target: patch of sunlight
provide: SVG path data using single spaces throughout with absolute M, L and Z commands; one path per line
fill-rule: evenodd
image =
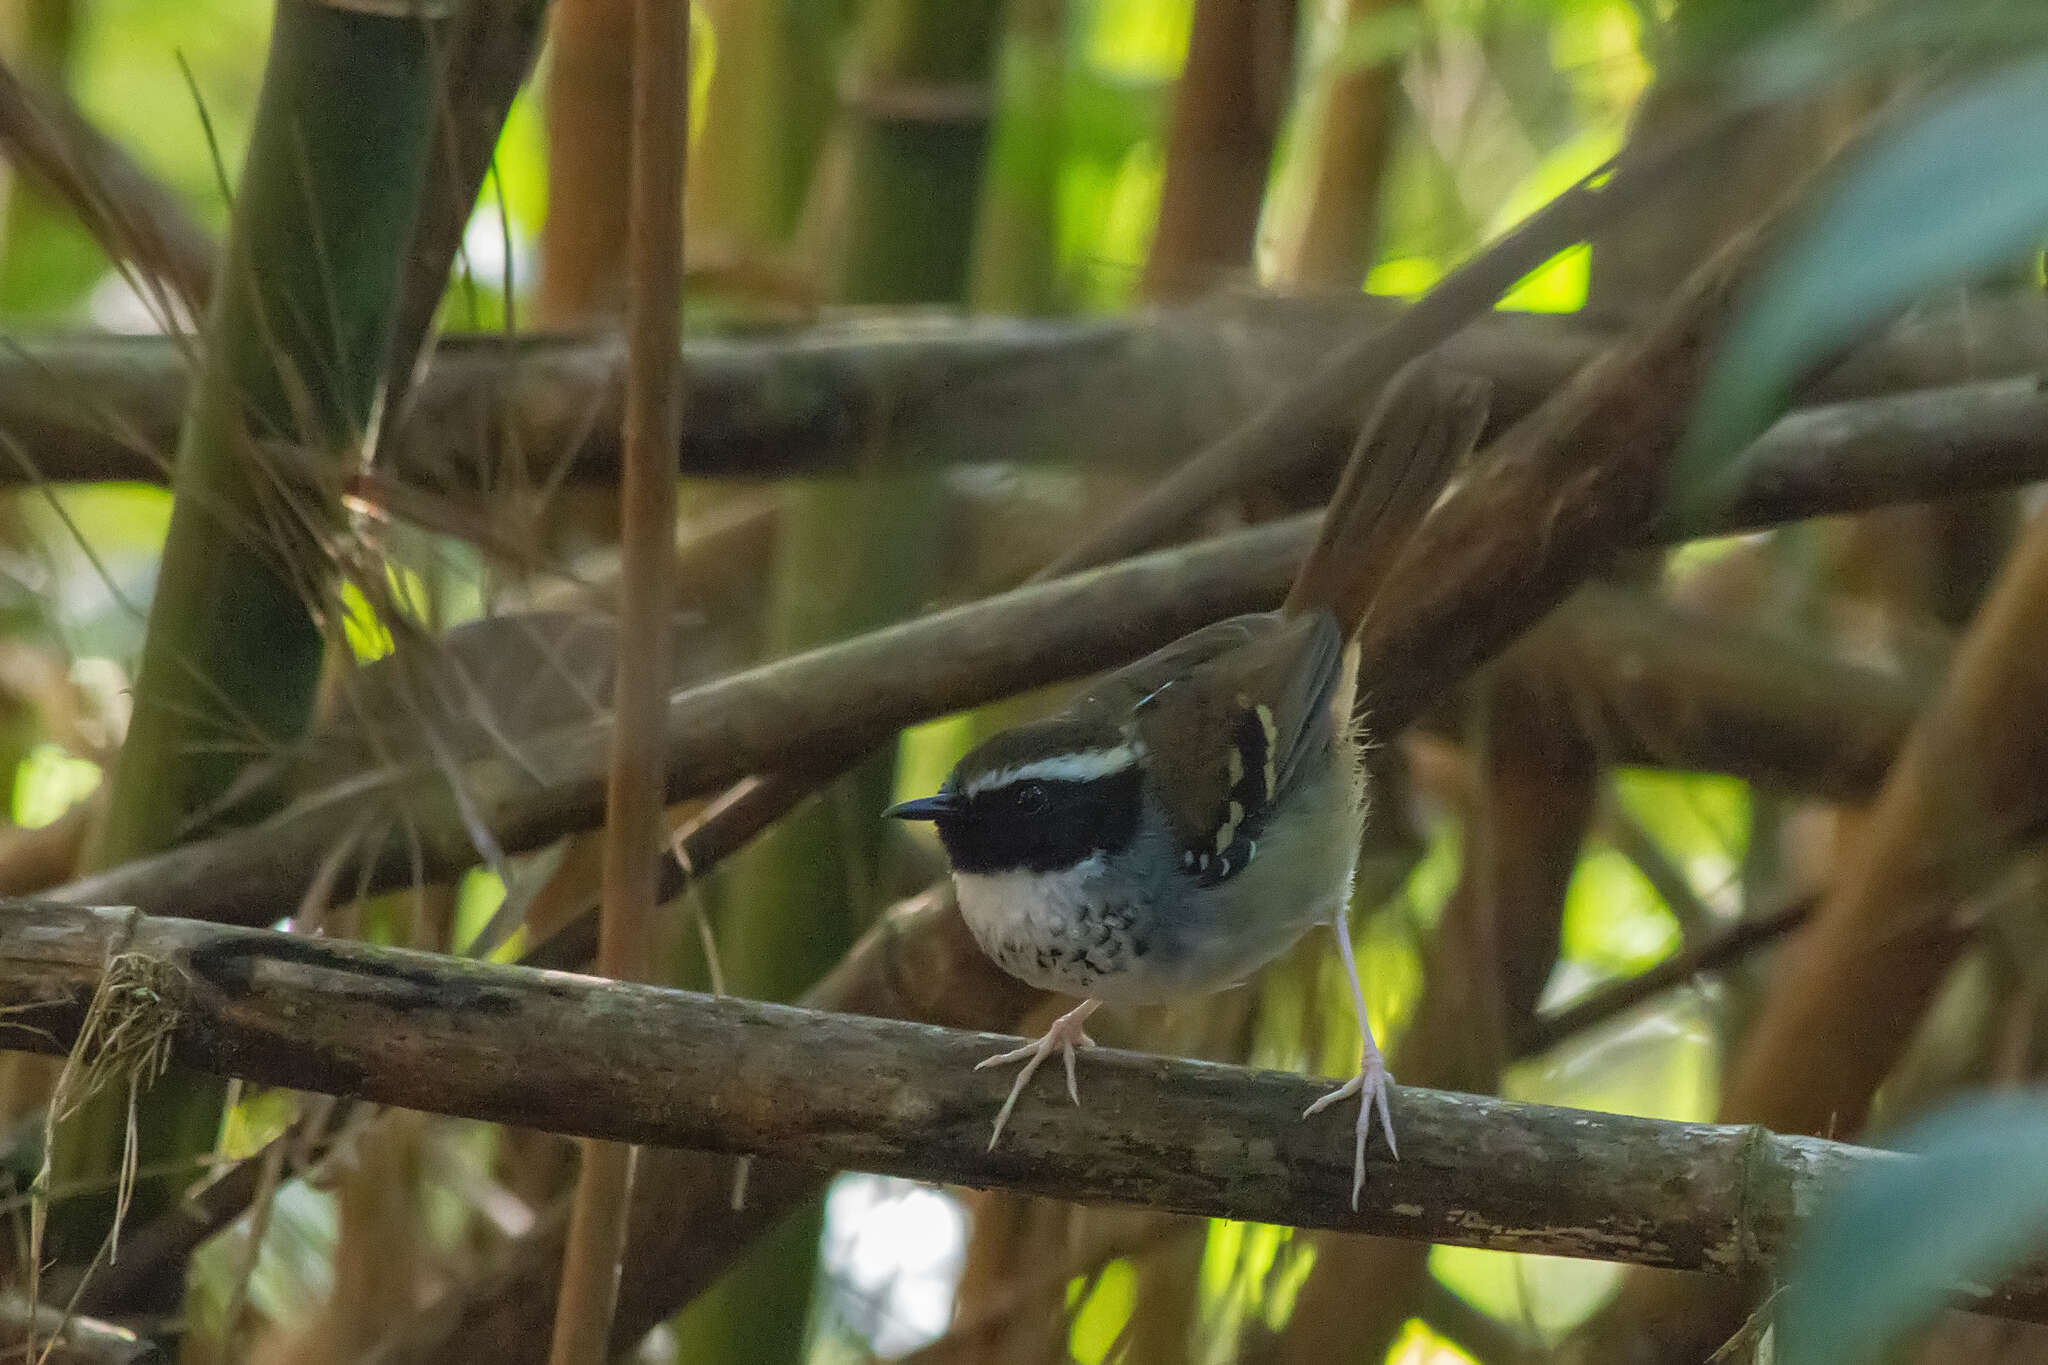
M 1236 1358 L 1234 1351 L 1246 1318 L 1255 1316 L 1274 1332 L 1285 1324 L 1314 1260 L 1312 1239 L 1296 1236 L 1293 1229 L 1219 1219 L 1210 1222 L 1198 1278 L 1201 1302 L 1202 1338 L 1210 1344 L 1207 1353 L 1192 1357 L 1206 1365 L 1225 1365 Z
M 536 278 L 532 236 L 517 225 L 509 224 L 496 203 L 487 198 L 480 200 L 465 229 L 462 240 L 462 259 L 479 294 L 490 295 L 497 304 L 493 326 L 503 326 L 502 300 L 508 281 L 514 298 L 530 292 Z M 458 299 L 468 293 L 457 280 L 450 285 Z M 465 319 L 473 329 L 487 325 L 477 318 Z M 479 319 L 487 310 L 487 305 L 479 299 Z
M 1192 25 L 1193 0 L 1099 0 L 1092 7 L 1088 29 L 1081 43 L 1082 60 L 1105 76 L 1136 82 L 1164 82 L 1176 79 L 1186 58 Z
M 196 330 L 190 313 L 177 296 L 164 297 L 138 290 L 131 276 L 117 270 L 108 270 L 92 287 L 82 304 L 83 319 L 96 329 L 117 335 L 138 336 L 163 335 L 167 329 L 185 334 Z
M 1398 5 L 1374 9 L 1368 13 L 1346 19 L 1330 57 L 1331 72 L 1340 73 L 1401 60 L 1421 46 L 1428 36 L 1428 23 L 1418 6 Z
M 1591 248 L 1582 243 L 1564 251 L 1524 278 L 1499 300 L 1497 307 L 1502 310 L 1543 313 L 1574 313 L 1585 306 L 1590 282 Z
M 353 581 L 344 581 L 341 593 L 343 631 L 346 640 L 359 663 L 368 663 L 387 656 L 395 649 L 394 636 L 367 597 Z M 418 571 L 402 564 L 388 563 L 385 567 L 386 590 L 396 607 L 418 621 L 427 619 L 432 595 L 425 580 Z
M 72 755 L 55 743 L 38 743 L 19 761 L 13 789 L 12 822 L 23 828 L 40 828 L 53 822 L 99 787 L 103 774 L 99 764 Z
M 90 21 L 79 23 L 71 92 L 95 124 L 159 178 L 168 182 L 207 222 L 219 224 L 227 216 L 194 95 L 194 87 L 217 136 L 226 173 L 231 179 L 240 169 L 260 87 L 274 6 L 261 0 L 188 0 L 174 5 L 124 3 L 92 6 Z
M 530 84 L 515 97 L 505 121 L 495 153 L 495 177 L 486 181 L 479 195 L 479 206 L 499 207 L 501 193 L 503 210 L 518 231 L 530 239 L 538 234 L 546 214 L 546 184 L 545 129 L 539 100 Z
M 458 888 L 452 933 L 452 943 L 466 947 L 476 940 L 504 902 L 506 894 L 505 884 L 497 873 L 480 865 L 465 873 Z M 523 939 L 523 930 L 512 937 Z
M 1604 4 L 1580 4 L 1553 6 L 1545 14 L 1552 65 L 1578 88 L 1597 90 L 1602 99 L 1619 108 L 1633 107 L 1649 83 L 1651 69 L 1642 52 L 1640 37 L 1642 9 L 1634 0 L 1611 0 Z
M 929 795 L 935 791 L 974 741 L 975 729 L 972 713 L 958 713 L 906 729 L 900 738 L 893 800 L 906 800 Z
M 272 1088 L 247 1093 L 224 1114 L 217 1147 L 219 1157 L 228 1160 L 241 1160 L 254 1154 L 285 1131 L 299 1111 L 298 1100 L 292 1092 Z
M 1410 1319 L 1403 1327 L 1391 1345 L 1385 1358 L 1386 1365 L 1475 1365 L 1473 1358 L 1447 1339 L 1433 1332 L 1419 1319 Z
M 1663 960 L 1680 946 L 1681 938 L 1677 920 L 1630 861 L 1610 848 L 1597 847 L 1580 859 L 1566 896 L 1560 950 L 1566 959 L 1606 975 L 1633 975 Z
M 1259 1003 L 1254 1018 L 1252 1042 L 1245 1061 L 1248 1065 L 1277 1070 L 1303 1069 L 1309 994 L 1315 986 L 1310 974 L 1289 968 L 1298 960 L 1299 948 L 1271 966 L 1258 978 Z
M 690 5 L 689 10 L 689 27 L 687 51 L 689 86 L 689 105 L 686 129 L 689 147 L 694 148 L 701 140 L 708 121 L 709 97 L 717 63 L 718 45 L 716 27 L 706 5 Z
M 342 622 L 344 636 L 357 662 L 368 663 L 387 656 L 393 652 L 395 645 L 391 632 L 380 619 L 358 586 L 353 581 L 344 581 L 341 588 Z
M 1547 1341 L 1557 1341 L 1599 1311 L 1617 1293 L 1623 1268 L 1609 1263 L 1438 1245 L 1430 1251 L 1429 1266 L 1438 1281 L 1476 1308 L 1499 1321 L 1521 1327 Z
M 835 1180 L 827 1197 L 821 1253 L 822 1267 L 831 1300 L 825 1311 L 859 1337 L 875 1355 L 892 1356 L 915 1350 L 940 1336 L 947 1328 L 966 1247 L 967 1221 L 958 1201 L 939 1190 L 910 1181 L 865 1175 L 844 1175 Z
M 1566 1042 L 1546 1054 L 1511 1066 L 1503 1077 L 1502 1094 L 1517 1100 L 1672 1121 L 1709 1121 L 1718 1107 L 1719 1049 L 1710 1009 L 1698 994 L 1679 991 Z
M 1104 292 L 1104 302 L 1124 300 L 1136 279 L 1148 251 L 1157 217 L 1164 176 L 1164 163 L 1159 142 L 1149 139 L 1136 142 L 1120 159 L 1089 243 L 1086 279 L 1094 283 L 1090 296 Z
M 1367 273 L 1364 286 L 1367 293 L 1397 298 L 1407 298 L 1419 296 L 1435 285 L 1445 273 L 1445 264 L 1432 258 L 1412 255 L 1388 259 L 1373 266 Z
M 1230 1292 L 1238 1272 L 1246 1237 L 1252 1225 L 1230 1219 L 1211 1219 L 1198 1276 L 1199 1290 L 1205 1302 L 1222 1302 Z
M 1623 806 L 1687 872 L 1695 888 L 1708 900 L 1733 883 L 1747 850 L 1752 795 L 1746 782 L 1725 775 L 1684 773 L 1632 767 L 1616 772 L 1615 791 Z
M 268 1225 L 249 1284 L 248 1305 L 265 1318 L 281 1323 L 302 1321 L 330 1298 L 333 1286 L 333 1259 L 338 1237 L 338 1213 L 333 1196 L 298 1179 L 281 1183 L 275 1193 Z M 246 1214 L 225 1232 L 206 1241 L 192 1259 L 188 1305 L 200 1338 L 220 1342 L 228 1307 L 247 1255 L 250 1221 Z
M 1590 127 L 1549 152 L 1510 192 L 1483 234 L 1489 239 L 1497 238 L 1590 173 L 1618 150 L 1625 128 L 1618 117 L 1609 124 Z M 1584 307 L 1592 257 L 1589 246 L 1581 244 L 1566 249 L 1523 278 L 1498 304 L 1501 309 L 1548 312 L 1572 312 Z
M 51 487 L 49 495 L 14 500 L 28 540 L 47 558 L 47 576 L 38 583 L 39 592 L 76 655 L 97 655 L 126 662 L 141 651 L 144 622 L 172 509 L 169 490 L 135 483 Z
M 1104 1365 L 1134 1308 L 1137 1283 L 1136 1271 L 1128 1259 L 1118 1259 L 1105 1266 L 1093 1288 L 1075 1312 L 1069 1343 L 1071 1354 L 1082 1365 Z M 1071 1309 L 1086 1286 L 1086 1278 L 1077 1278 L 1069 1286 L 1069 1305 Z
M 1365 922 L 1355 940 L 1358 945 L 1358 963 L 1369 1023 L 1382 1043 L 1398 1034 L 1412 1016 L 1422 992 L 1425 972 L 1413 932 L 1397 912 L 1398 902 Z M 1341 964 L 1324 958 L 1329 967 L 1323 979 L 1335 994 L 1324 997 L 1325 1018 L 1350 1021 L 1355 1013 Z M 1337 1070 L 1348 1073 L 1357 1061 L 1358 1041 L 1348 1037 L 1348 1029 L 1339 1029 L 1338 1035 L 1346 1039 Z
M 1409 877 L 1405 890 L 1406 897 L 1416 912 L 1416 922 L 1423 927 L 1434 927 L 1457 884 L 1461 870 L 1462 846 L 1461 828 L 1457 820 L 1444 819 L 1435 822 L 1428 832 L 1424 854 Z
M 1610 122 L 1586 127 L 1544 155 L 1509 192 L 1485 229 L 1485 236 L 1491 240 L 1515 226 L 1613 157 L 1621 146 L 1625 132 L 1625 122 L 1618 117 Z
M 1284 1238 L 1280 1248 L 1280 1263 L 1276 1272 L 1268 1278 L 1262 1310 L 1266 1327 L 1273 1332 L 1280 1332 L 1292 1315 L 1300 1292 L 1313 1268 L 1315 1261 L 1315 1245 L 1312 1239 L 1293 1235 L 1293 1229 L 1281 1229 Z
M 1750 532 L 1687 541 L 1666 551 L 1664 577 L 1669 581 L 1681 581 L 1733 552 L 1744 548 L 1763 539 L 1766 533 Z

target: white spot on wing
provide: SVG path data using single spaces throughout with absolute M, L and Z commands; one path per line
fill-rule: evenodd
M 1266 755 L 1263 774 L 1266 800 L 1271 801 L 1275 795 L 1277 778 L 1277 727 L 1270 708 L 1261 703 L 1255 710 L 1262 727 L 1266 743 Z

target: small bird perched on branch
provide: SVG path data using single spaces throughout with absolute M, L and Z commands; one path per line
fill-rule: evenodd
M 1386 574 L 1484 424 L 1484 387 L 1414 362 L 1392 381 L 1367 425 L 1326 513 L 1317 542 L 1279 611 L 1235 617 L 1204 628 L 1104 678 L 1064 712 L 995 735 L 962 758 L 936 794 L 890 807 L 888 816 L 933 822 L 952 862 L 960 909 L 978 944 L 1003 970 L 1038 988 L 1084 997 L 1038 1040 L 981 1064 L 1024 1063 L 994 1125 L 993 1148 L 1031 1074 L 1056 1051 L 1064 1057 L 1069 1095 L 1078 1104 L 1074 1049 L 1094 1046 L 1083 1025 L 1103 1002 L 1152 1003 L 1234 986 L 1283 953 L 1315 923 L 1334 928 L 1364 1043 L 1360 1071 L 1303 1116 L 1356 1095 L 1353 1208 L 1363 1183 L 1365 1145 L 1376 1112 L 1390 1151 L 1397 1156 L 1387 1097 L 1388 1073 L 1368 1022 L 1346 918 L 1367 800 L 1361 742 L 1353 720 L 1359 633 Z

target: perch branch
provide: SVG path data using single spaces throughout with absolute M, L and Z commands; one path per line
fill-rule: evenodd
M 1311 1078 L 1102 1050 L 1088 1058 L 1089 1103 L 1077 1111 L 1051 1090 L 1019 1109 L 1002 1147 L 987 1150 L 986 1121 L 1005 1084 L 972 1068 L 1000 1038 L 343 942 L 41 903 L 0 909 L 0 1044 L 44 1052 L 70 1046 L 115 944 L 173 967 L 184 984 L 168 1024 L 179 1062 L 249 1080 L 584 1136 L 737 1153 L 1078 1200 L 1141 1204 L 1178 1212 L 1740 1275 L 1778 1256 L 1828 1185 L 1894 1155 L 1749 1127 L 1672 1123 L 1416 1089 L 1398 1091 L 1404 1158 L 1373 1157 L 1361 1211 L 1349 1210 L 1350 1137 L 1342 1122 L 1302 1122 L 1299 1112 L 1320 1090 Z M 2048 1316 L 2048 1272 L 2035 1266 L 1972 1306 L 2011 1316 Z

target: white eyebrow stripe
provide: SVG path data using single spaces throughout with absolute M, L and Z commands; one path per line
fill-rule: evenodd
M 973 778 L 965 786 L 965 794 L 970 797 L 1028 780 L 1041 780 L 1085 782 L 1127 770 L 1137 762 L 1137 753 L 1131 745 L 1123 744 L 1113 748 L 1063 754 L 993 771 Z

